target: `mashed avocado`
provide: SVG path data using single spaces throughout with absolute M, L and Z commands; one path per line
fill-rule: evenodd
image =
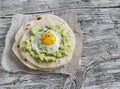
M 51 54 L 39 52 L 33 49 L 32 46 L 32 39 L 35 35 L 36 34 L 44 29 L 45 28 L 32 27 L 32 29 L 30 31 L 31 36 L 25 41 L 25 44 L 23 48 L 25 52 L 26 51 L 29 52 L 32 56 L 32 57 L 38 61 L 43 62 L 52 62 L 57 60 L 57 58 L 61 58 L 69 54 L 70 48 L 69 38 L 67 34 L 65 34 L 61 26 L 60 25 L 57 25 L 53 26 L 46 26 L 47 30 L 48 29 L 56 30 L 59 34 L 60 32 L 61 38 L 62 36 L 61 44 L 59 48 L 56 52 L 52 54 L 51 52 Z

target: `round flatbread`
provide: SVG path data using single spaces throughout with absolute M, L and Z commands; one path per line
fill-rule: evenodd
M 15 39 L 15 43 L 13 45 L 12 49 L 15 54 L 23 64 L 31 69 L 38 70 L 50 71 L 52 69 L 43 69 L 38 67 L 34 65 L 28 61 L 26 61 L 22 55 L 20 53 L 19 49 L 20 45 L 19 44 L 22 37 L 25 31 L 26 31 L 25 28 L 29 28 L 30 29 L 31 28 L 33 24 L 30 22 L 32 21 L 28 22 L 24 25 L 26 26 L 22 26 L 18 32 L 16 34 Z M 29 26 L 26 25 L 30 24 L 29 25 Z
M 54 25 L 58 24 L 61 25 L 64 30 L 64 32 L 68 34 L 70 40 L 68 41 L 70 41 L 71 49 L 68 55 L 62 58 L 57 59 L 55 62 L 38 62 L 32 57 L 30 53 L 22 50 L 22 49 L 24 46 L 26 39 L 30 37 L 30 29 L 29 27 L 23 28 L 21 28 L 25 31 L 20 41 L 19 42 L 20 46 L 19 44 L 20 47 L 18 48 L 20 53 L 22 56 L 23 57 L 22 60 L 26 60 L 33 65 L 39 68 L 36 69 L 42 68 L 43 69 L 47 69 L 51 68 L 49 69 L 53 68 L 51 69 L 56 68 L 62 66 L 68 63 L 72 58 L 73 53 L 75 46 L 75 38 L 74 34 L 72 30 L 66 22 L 62 19 L 57 16 L 50 14 L 44 14 L 46 15 L 42 15 L 37 17 L 30 22 L 32 25 L 36 26 L 41 28 L 47 26 Z M 19 31 L 21 34 L 22 29 L 21 31 Z M 20 34 L 16 34 L 16 36 L 18 35 Z M 26 61 L 25 64 L 27 64 L 28 65 Z M 28 25 L 27 23 L 26 27 Z

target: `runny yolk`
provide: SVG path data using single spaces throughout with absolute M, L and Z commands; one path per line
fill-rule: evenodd
M 41 39 L 41 42 L 45 45 L 49 45 L 47 46 L 54 44 L 56 42 L 56 38 L 54 34 L 49 32 L 50 33 L 46 33 L 42 34 L 40 41 Z

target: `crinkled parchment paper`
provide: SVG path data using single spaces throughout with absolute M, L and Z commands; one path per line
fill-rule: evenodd
M 2 57 L 2 65 L 4 69 L 10 72 L 17 72 L 21 71 L 29 73 L 41 73 L 41 71 L 35 71 L 28 68 L 21 62 L 19 60 L 13 52 L 12 50 L 12 46 L 15 40 L 15 36 L 16 32 L 20 29 L 20 27 L 26 23 L 28 21 L 34 17 L 35 16 L 30 15 L 16 14 L 14 17 L 13 15 L 12 24 L 6 36 L 6 42 L 4 51 Z M 80 62 L 82 47 L 82 34 L 81 30 L 77 27 L 77 21 L 75 15 L 71 14 L 68 14 L 60 16 L 62 18 L 68 23 L 73 30 L 75 34 L 76 40 L 76 44 L 72 60 L 66 65 L 62 67 L 50 72 L 51 73 L 59 73 L 68 74 L 72 74 L 76 72 L 77 72 L 78 69 L 80 69 Z

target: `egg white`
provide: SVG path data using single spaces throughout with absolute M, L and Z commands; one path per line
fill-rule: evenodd
M 52 30 L 48 29 L 50 30 L 45 30 L 36 34 L 32 40 L 32 45 L 33 49 L 40 52 L 51 53 L 55 53 L 58 49 L 60 47 L 61 41 L 61 35 L 56 31 Z M 45 33 L 46 33 L 49 32 L 53 34 L 54 34 L 54 35 L 56 38 L 56 42 L 54 44 L 47 46 L 49 45 L 46 45 L 42 44 L 41 40 L 39 39 L 41 39 L 41 35 Z

